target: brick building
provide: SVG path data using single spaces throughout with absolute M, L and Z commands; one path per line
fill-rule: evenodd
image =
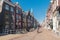
M 11 1 L 12 0 L 1 0 L 1 2 L 0 7 L 1 5 L 0 10 L 0 14 L 1 12 L 0 17 L 0 27 L 1 25 L 0 30 L 1 28 L 0 34 L 1 32 L 5 34 L 11 33 L 14 33 L 16 30 L 21 28 L 22 27 L 21 22 L 21 18 L 22 10 L 20 6 L 19 7 L 18 3 L 13 4 Z M 2 9 L 1 10 L 1 8 L 2 8 Z M 3 25 L 3 26 L 2 27 L 2 25 Z
M 22 9 L 19 5 L 17 1 L 14 5 L 14 2 L 13 4 L 11 0 L 0 0 L 0 34 L 7 34 L 14 33 L 18 33 L 24 29 L 28 31 L 32 28 L 34 28 L 34 22 L 36 26 L 36 21 L 34 21 L 35 19 L 32 13 L 31 12 L 31 11 L 26 12 L 22 11 Z
M 26 17 L 27 21 L 26 19 L 27 23 L 27 31 L 29 31 L 32 27 L 33 29 L 34 23 L 34 17 L 30 11 L 28 11 Z
M 2 33 L 6 34 L 10 33 L 11 30 L 15 31 L 12 29 L 15 29 L 15 6 L 16 5 L 12 4 L 11 0 L 1 0 L 1 2 L 0 7 L 1 5 L 0 10 L 0 30 L 1 28 L 0 33 Z M 12 26 L 13 26 L 13 27 L 12 28 Z
M 46 24 L 47 22 L 46 27 L 49 29 L 53 29 L 53 19 L 52 15 L 53 17 L 52 11 L 52 7 L 50 3 L 48 10 L 47 11 L 46 20 Z
M 16 17 L 15 21 L 16 19 L 16 23 L 15 27 L 16 33 L 20 31 L 21 29 L 22 31 L 22 10 L 17 1 L 15 4 L 15 19 Z

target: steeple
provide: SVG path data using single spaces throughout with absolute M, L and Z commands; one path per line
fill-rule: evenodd
M 33 13 L 33 9 L 31 8 L 30 12 L 31 10 L 31 13 Z
M 32 7 L 29 11 L 30 15 L 32 15 L 33 17 L 34 13 L 33 15 L 33 11 Z

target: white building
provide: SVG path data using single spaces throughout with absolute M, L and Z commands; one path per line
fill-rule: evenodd
M 49 6 L 48 10 L 47 14 L 48 12 L 47 16 L 48 14 L 46 21 L 47 24 L 46 25 L 52 24 L 53 26 L 52 30 L 55 32 L 60 32 L 60 0 L 51 0 L 50 2 L 50 6 Z M 48 25 L 47 27 L 49 27 Z M 51 22 L 52 22 L 52 23 L 51 24 Z M 50 27 L 51 27 L 51 26 L 50 25 Z

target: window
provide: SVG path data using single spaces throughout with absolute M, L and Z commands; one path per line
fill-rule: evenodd
M 0 0 L 1 1 L 3 0 Z
M 23 19 L 25 17 L 24 13 L 23 15 Z
M 18 13 L 18 9 L 17 8 L 16 13 Z
M 0 0 L 1 3 L 2 0 Z
M 20 10 L 17 11 L 20 13 Z
M 9 24 L 9 22 L 7 21 L 4 23 Z
M 59 24 L 60 26 L 60 22 L 59 20 Z
M 14 8 L 12 6 L 11 9 L 12 13 L 14 10 Z
M 21 19 L 21 16 L 19 16 L 19 19 Z
M 5 15 L 5 18 L 8 18 L 8 15 Z
M 6 4 L 5 7 L 6 10 L 9 10 L 9 5 Z
M 16 13 L 20 13 L 18 14 L 22 13 L 22 10 L 18 8 L 16 8 Z
M 5 28 L 8 28 L 9 26 L 10 25 L 6 25 Z
M 16 8 L 16 13 L 18 13 L 18 8 Z
M 21 9 L 19 9 L 19 13 L 22 13 Z
M 16 17 L 17 21 L 18 19 L 18 14 Z
M 57 17 L 59 20 L 60 16 L 60 11 L 58 11 L 57 13 Z
M 33 20 L 32 16 L 31 19 L 32 20 Z
M 30 15 L 29 18 L 30 20 Z

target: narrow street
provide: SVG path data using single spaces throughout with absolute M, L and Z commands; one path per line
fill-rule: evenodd
M 44 0 L 46 1 L 42 0 L 26 0 L 28 1 L 24 0 L 0 0 L 0 40 L 60 40 L 60 0 Z M 37 31 L 38 29 L 39 31 L 40 32 Z
M 0 40 L 60 40 L 60 36 L 56 35 L 55 33 L 50 30 L 49 30 L 42 28 L 41 32 L 42 31 L 43 32 L 37 33 L 37 31 L 36 30 L 32 32 L 30 32 L 26 34 L 12 34 L 4 36 L 2 36 L 1 35 Z

